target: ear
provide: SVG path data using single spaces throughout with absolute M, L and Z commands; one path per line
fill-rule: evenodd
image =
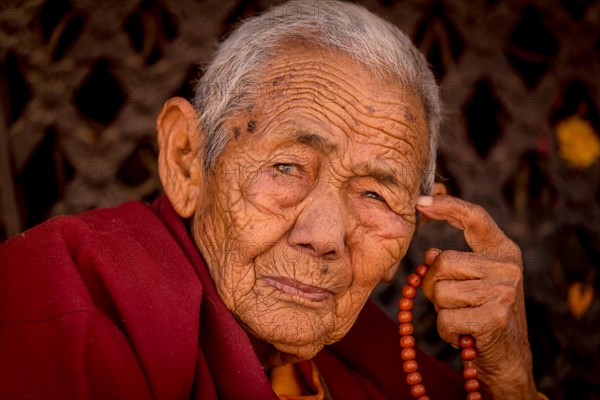
M 203 147 L 202 132 L 198 131 L 197 113 L 193 106 L 185 99 L 177 97 L 169 100 L 165 103 L 157 120 L 157 138 L 159 150 L 158 165 L 160 179 L 166 194 L 175 210 L 181 217 L 186 218 L 194 214 L 201 194 L 203 179 Z
M 431 196 L 443 195 L 446 195 L 447 193 L 446 186 L 441 183 L 434 183 L 434 185 Z
M 434 187 L 433 187 L 431 196 L 446 195 L 447 193 L 446 187 L 441 183 L 434 183 Z M 423 225 L 431 221 L 428 217 L 422 214 L 420 214 L 420 225 Z

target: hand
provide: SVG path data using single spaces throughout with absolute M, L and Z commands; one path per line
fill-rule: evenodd
M 537 399 L 537 394 L 532 374 L 531 355 L 527 332 L 522 279 L 522 261 L 519 247 L 505 236 L 487 212 L 481 207 L 450 196 L 442 195 L 433 197 L 422 197 L 417 204 L 417 210 L 431 220 L 444 220 L 454 227 L 463 230 L 465 239 L 473 252 L 445 251 L 430 248 L 425 255 L 425 262 L 430 268 L 423 282 L 423 292 L 433 302 L 438 313 L 437 328 L 442 339 L 457 347 L 460 335 L 471 334 L 476 340 L 477 358 L 474 363 L 488 399 Z

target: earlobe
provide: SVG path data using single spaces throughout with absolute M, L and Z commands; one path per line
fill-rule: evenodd
M 201 133 L 197 128 L 197 113 L 193 106 L 186 100 L 182 98 L 172 98 L 166 102 L 157 120 L 157 138 L 159 149 L 159 176 L 166 194 L 177 213 L 184 218 L 190 217 L 194 212 L 200 199 L 203 176 L 202 166 L 203 158 Z

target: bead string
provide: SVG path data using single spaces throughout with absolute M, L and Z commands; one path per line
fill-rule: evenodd
M 398 319 L 400 323 L 399 330 L 400 335 L 401 356 L 403 362 L 403 369 L 406 374 L 406 382 L 411 386 L 410 391 L 411 395 L 418 400 L 431 400 L 426 394 L 426 387 L 421 383 L 422 379 L 421 375 L 418 371 L 418 364 L 416 360 L 415 339 L 413 335 L 414 329 L 412 322 L 413 316 L 412 312 L 413 304 L 413 299 L 416 295 L 416 289 L 420 287 L 428 269 L 428 265 L 422 264 L 417 267 L 416 272 L 409 275 L 407 279 L 407 283 L 402 290 L 402 296 L 398 303 L 399 308 Z M 470 335 L 462 335 L 459 340 L 459 345 L 461 349 L 461 357 L 463 361 L 463 375 L 465 379 L 464 389 L 467 393 L 467 400 L 482 400 L 482 394 L 479 392 L 480 386 L 477 369 L 472 365 L 477 355 L 475 347 L 475 339 Z

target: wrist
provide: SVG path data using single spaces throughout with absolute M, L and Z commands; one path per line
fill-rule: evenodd
M 503 368 L 502 373 L 494 372 L 496 373 L 481 374 L 480 376 L 482 383 L 483 391 L 486 400 L 502 400 L 506 399 L 523 400 L 534 400 L 543 399 L 538 394 L 531 370 L 523 367 Z

